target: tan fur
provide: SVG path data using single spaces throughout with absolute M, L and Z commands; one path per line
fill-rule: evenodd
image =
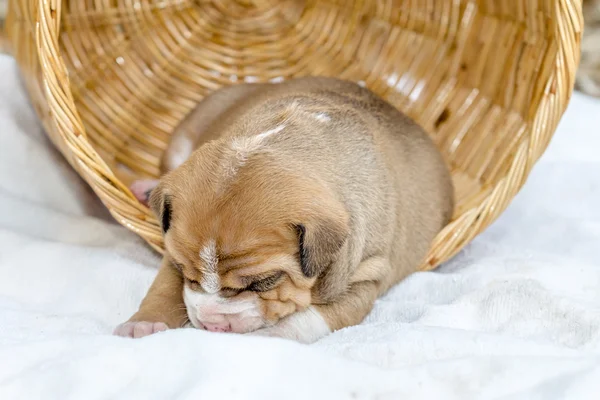
M 163 322 L 172 328 L 182 327 L 187 321 L 186 309 L 182 306 L 181 295 L 183 289 L 181 275 L 172 266 L 166 257 L 161 264 L 157 275 L 149 290 L 149 295 L 145 297 L 140 306 L 139 311 L 132 316 L 128 321 L 140 321 Z M 156 318 L 159 314 L 160 318 Z
M 180 268 L 186 284 L 198 291 L 207 271 L 197 254 L 211 240 L 215 240 L 218 256 L 218 276 L 224 295 L 249 296 L 259 301 L 266 326 L 272 326 L 283 318 L 312 305 L 332 330 L 360 323 L 371 309 L 375 300 L 392 286 L 415 270 L 425 255 L 434 237 L 450 219 L 453 209 L 453 190 L 449 173 L 433 143 L 415 123 L 369 91 L 349 82 L 326 78 L 302 78 L 275 85 L 240 85 L 223 89 L 206 98 L 173 135 L 173 142 L 185 137 L 199 148 L 180 166 L 166 160 L 163 164 L 166 173 L 152 194 L 150 203 L 160 218 L 168 201 L 171 212 L 170 226 L 165 235 L 167 258 Z M 164 292 L 177 287 L 173 282 L 161 283 L 168 275 L 160 272 L 138 313 L 148 320 L 165 322 L 172 328 L 180 325 L 180 315 L 173 316 L 168 312 L 182 306 L 181 293 L 167 298 Z M 231 289 L 242 289 L 253 279 L 283 273 L 276 287 L 269 291 L 237 294 Z M 303 240 L 304 250 L 302 268 L 299 238 Z M 174 155 L 167 150 L 166 158 Z

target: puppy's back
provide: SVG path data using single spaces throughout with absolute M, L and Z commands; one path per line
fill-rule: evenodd
M 450 221 L 454 206 L 454 191 L 449 171 L 440 153 L 425 131 L 411 119 L 370 91 L 350 82 L 330 78 L 310 77 L 291 80 L 279 85 L 264 85 L 241 103 L 237 123 L 228 128 L 232 134 L 244 133 L 253 136 L 284 126 L 282 131 L 268 138 L 268 147 L 272 149 L 282 168 L 296 170 L 326 182 L 336 193 L 352 217 L 352 242 L 347 259 L 349 265 L 356 265 L 365 255 L 382 253 L 388 255 L 395 271 L 386 286 L 391 286 L 399 279 L 415 269 L 425 256 L 434 237 Z
M 394 273 L 382 290 L 387 289 L 416 268 L 423 260 L 435 236 L 451 219 L 454 208 L 454 189 L 449 170 L 440 153 L 429 136 L 418 124 L 370 91 L 352 83 L 333 79 L 321 78 L 312 82 L 311 90 L 333 99 L 339 98 L 339 104 L 355 112 L 355 118 L 363 121 L 354 126 L 355 131 L 372 141 L 373 153 L 368 150 L 370 143 L 365 146 L 359 144 L 352 150 L 341 146 L 345 157 L 351 151 L 359 157 L 350 157 L 355 165 L 348 165 L 337 173 L 356 179 L 356 174 L 351 172 L 357 168 L 365 168 L 370 177 L 362 176 L 364 190 L 362 210 L 357 210 L 359 215 L 370 214 L 371 229 L 365 229 L 367 237 L 359 239 L 366 244 L 362 254 L 380 251 L 383 243 L 389 244 L 389 253 Z M 339 132 L 343 140 L 348 138 L 348 128 Z M 355 181 L 351 184 L 355 188 L 362 186 Z M 368 131 L 363 134 L 362 127 Z M 370 161 L 369 156 L 377 162 Z
M 448 170 L 439 152 L 429 137 L 416 123 L 370 91 L 353 83 L 331 78 L 310 77 L 291 80 L 280 84 L 244 85 L 248 87 L 233 105 L 228 105 L 207 129 L 207 138 L 217 138 L 227 148 L 236 143 L 235 157 L 251 158 L 253 154 L 263 153 L 278 168 L 287 170 L 322 182 L 331 188 L 351 216 L 351 235 L 342 263 L 350 270 L 337 272 L 341 276 L 349 276 L 364 257 L 375 254 L 382 254 L 389 258 L 395 272 L 384 282 L 384 290 L 415 269 L 424 257 L 434 237 L 450 219 L 454 204 L 453 188 Z

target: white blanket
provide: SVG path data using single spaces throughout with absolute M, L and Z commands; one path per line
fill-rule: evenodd
M 576 94 L 547 153 L 535 168 L 524 190 L 500 219 L 458 256 L 437 271 L 414 274 L 377 302 L 373 311 L 361 325 L 338 331 L 311 346 L 275 339 L 212 333 L 191 329 L 174 330 L 137 340 L 111 336 L 112 328 L 133 313 L 156 272 L 160 260 L 139 238 L 113 222 L 88 188 L 48 143 L 24 95 L 13 60 L 0 56 L 0 399 L 258 399 L 398 399 L 412 398 L 467 399 L 471 398 L 574 399 L 600 399 L 600 227 L 600 102 Z

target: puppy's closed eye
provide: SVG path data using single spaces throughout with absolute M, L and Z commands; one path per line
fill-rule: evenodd
M 199 290 L 201 286 L 199 282 L 195 280 L 186 278 L 185 279 L 188 283 L 190 288 L 193 290 Z
M 264 278 L 258 280 L 251 283 L 246 289 L 247 290 L 257 292 L 263 292 L 268 291 L 274 288 L 283 276 L 283 271 L 279 271 L 279 272 Z
M 236 296 L 242 292 L 244 291 L 244 289 L 224 288 L 222 288 L 220 294 L 223 297 L 227 298 Z
M 284 271 L 280 271 L 270 275 L 253 281 L 244 288 L 222 288 L 221 294 L 226 297 L 231 297 L 241 293 L 245 291 L 260 292 L 265 292 L 274 289 L 284 275 Z M 244 277 L 243 280 L 249 279 L 247 280 L 255 279 L 255 277 Z

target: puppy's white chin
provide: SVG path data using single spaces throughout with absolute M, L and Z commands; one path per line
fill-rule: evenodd
M 310 307 L 303 311 L 296 312 L 278 321 L 275 325 L 263 328 L 249 333 L 250 335 L 275 337 L 293 340 L 301 343 L 310 344 L 331 333 L 331 329 L 318 311 L 312 307 Z

